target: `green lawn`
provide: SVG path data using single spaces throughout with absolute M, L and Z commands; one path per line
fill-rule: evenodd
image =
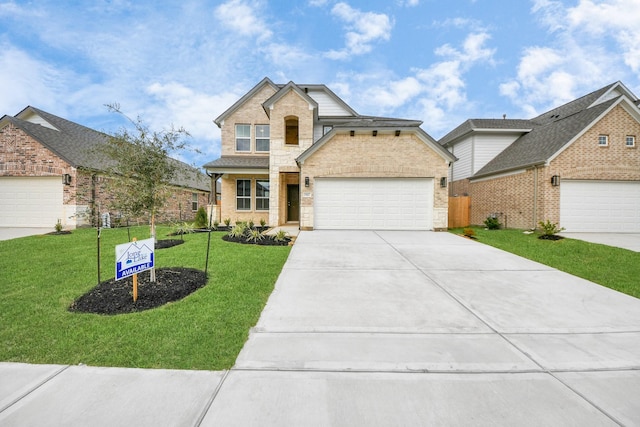
M 223 232 L 212 233 L 208 284 L 184 299 L 159 308 L 137 313 L 113 316 L 73 313 L 66 311 L 71 302 L 97 284 L 96 229 L 77 229 L 70 235 L 42 235 L 0 242 L 0 360 L 31 363 L 80 364 L 106 366 L 218 370 L 230 368 L 247 338 L 249 330 L 256 323 L 290 250 L 290 247 L 271 247 L 235 244 L 222 241 Z M 185 266 L 204 270 L 207 240 L 207 233 L 197 233 L 184 236 L 185 243 L 168 249 L 156 250 L 156 267 Z M 115 276 L 115 245 L 128 242 L 127 229 L 103 229 L 101 236 L 102 267 L 101 281 Z M 148 226 L 131 229 L 131 236 L 140 239 L 148 238 Z M 158 238 L 166 238 L 169 228 L 159 228 Z
M 558 241 L 542 240 L 538 239 L 538 234 L 524 234 L 522 230 L 488 230 L 478 227 L 472 227 L 476 234 L 477 241 L 490 245 L 569 273 L 638 298 L 640 298 L 640 253 L 628 250 L 566 238 Z M 457 234 L 462 234 L 462 228 L 449 230 Z

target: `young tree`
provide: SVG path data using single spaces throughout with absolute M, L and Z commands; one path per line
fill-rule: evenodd
M 109 186 L 114 196 L 114 207 L 130 217 L 148 216 L 150 225 L 150 237 L 156 239 L 155 222 L 170 193 L 170 185 L 181 174 L 186 172 L 176 160 L 170 158 L 169 154 L 186 149 L 185 139 L 191 135 L 182 127 L 177 129 L 172 126 L 169 130 L 153 131 L 139 118 L 132 120 L 121 111 L 118 104 L 107 105 L 110 111 L 123 115 L 134 126 L 133 130 L 123 129 L 110 138 L 100 154 L 104 155 L 109 162 L 108 171 L 113 178 L 110 182 Z M 151 269 L 151 281 L 155 282 L 155 269 Z

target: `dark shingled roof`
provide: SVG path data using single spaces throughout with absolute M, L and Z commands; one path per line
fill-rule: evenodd
M 460 137 L 475 130 L 483 129 L 486 130 L 490 129 L 501 130 L 518 130 L 531 129 L 534 124 L 531 120 L 515 119 L 469 119 L 440 139 L 439 143 L 445 146 Z
M 31 136 L 51 151 L 75 168 L 80 168 L 103 171 L 109 167 L 112 161 L 100 155 L 100 147 L 108 142 L 110 136 L 46 112 L 37 108 L 29 106 L 21 112 L 32 111 L 58 130 L 10 116 L 2 117 Z M 209 178 L 197 169 L 175 159 L 171 159 L 180 169 L 173 184 L 178 186 L 206 191 L 210 191 L 211 186 Z
M 418 127 L 422 124 L 422 121 L 404 119 L 368 116 L 358 116 L 358 117 L 345 122 L 334 125 L 335 128 L 395 128 Z
M 561 116 L 551 121 L 546 120 L 545 124 L 537 126 L 530 132 L 519 138 L 477 172 L 473 177 L 479 177 L 502 171 L 511 170 L 543 163 L 570 141 L 613 104 L 619 99 L 615 98 L 598 105 L 575 113 L 569 116 Z
M 202 166 L 206 169 L 264 169 L 269 170 L 269 156 L 223 156 Z

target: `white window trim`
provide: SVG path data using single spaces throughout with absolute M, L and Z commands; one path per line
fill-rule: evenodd
M 267 212 L 269 211 L 269 207 L 265 208 L 267 209 L 259 208 L 258 207 L 258 200 L 265 200 L 269 201 L 269 197 L 259 197 L 258 194 L 258 182 L 260 181 L 264 181 L 269 182 L 269 179 L 256 179 L 255 182 L 255 204 L 256 208 L 255 209 L 256 211 Z
M 256 147 L 255 151 L 258 152 L 262 153 L 266 153 L 270 152 L 270 125 L 266 124 L 258 124 L 256 125 L 255 126 L 255 136 L 256 142 L 255 147 Z M 261 137 L 258 136 L 257 126 L 267 126 L 269 129 L 269 137 L 265 138 Z M 267 150 L 259 150 L 258 147 L 258 140 L 267 140 L 269 145 L 269 149 Z
M 192 197 L 191 204 L 192 211 L 197 211 L 199 207 L 199 197 L 198 193 L 192 193 Z M 195 204 L 195 210 L 194 207 L 194 202 Z
M 625 146 L 629 148 L 634 148 L 636 145 L 636 139 L 634 135 L 627 135 L 625 138 Z M 632 143 L 633 144 L 628 144 L 629 139 L 631 139 Z
M 609 136 L 607 135 L 599 135 L 598 138 L 598 146 L 603 147 L 605 147 L 609 146 Z M 600 144 L 601 138 L 605 138 L 606 143 L 604 144 Z
M 236 197 L 235 195 L 236 203 L 235 210 L 239 212 L 248 212 L 252 211 L 252 198 L 251 189 L 252 179 L 240 178 L 242 179 L 236 179 Z M 249 196 L 242 196 L 238 195 L 238 182 L 240 181 L 249 181 Z M 238 206 L 238 200 L 241 199 L 249 199 L 249 207 L 246 209 L 239 209 Z
M 251 152 L 251 125 L 249 124 L 245 124 L 240 123 L 236 124 L 234 129 L 235 133 L 234 146 L 236 152 L 240 152 L 245 153 Z M 242 137 L 238 137 L 238 127 L 241 126 L 247 126 L 249 130 L 249 134 L 248 138 L 244 136 Z M 249 147 L 248 150 L 238 150 L 238 140 L 240 139 L 244 140 L 248 139 L 249 143 Z

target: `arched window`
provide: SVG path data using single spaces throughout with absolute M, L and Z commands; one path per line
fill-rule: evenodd
M 299 127 L 298 118 L 294 116 L 285 117 L 285 144 L 290 145 L 299 145 Z

